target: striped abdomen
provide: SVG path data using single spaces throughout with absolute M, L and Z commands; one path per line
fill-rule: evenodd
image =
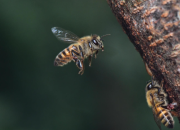
M 157 113 L 158 111 L 157 115 L 161 122 L 163 124 L 167 127 L 169 128 L 173 128 L 174 124 L 174 122 L 173 118 L 171 114 L 168 110 L 161 107 L 157 107 Z
M 67 48 L 66 48 L 57 55 L 55 59 L 54 64 L 56 66 L 62 66 L 68 63 L 69 61 L 70 63 L 73 58 L 71 52 L 71 45 Z

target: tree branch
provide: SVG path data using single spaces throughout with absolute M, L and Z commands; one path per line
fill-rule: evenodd
M 118 21 L 122 26 L 124 31 L 128 36 L 130 40 L 134 45 L 149 68 L 155 77 L 160 81 L 164 80 L 164 84 L 163 86 L 168 94 L 169 99 L 170 103 L 175 102 L 178 104 L 178 107 L 173 111 L 177 113 L 177 115 L 180 122 L 180 0 L 121 0 L 107 0 L 109 5 L 110 6 Z

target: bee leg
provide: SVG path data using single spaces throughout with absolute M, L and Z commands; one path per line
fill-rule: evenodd
M 161 92 L 161 88 L 158 88 L 158 95 L 162 95 L 159 93 Z
M 81 55 L 77 52 L 73 50 L 71 52 L 73 57 L 76 57 Z
M 98 50 L 95 52 L 95 58 L 97 58 Z
M 83 65 L 84 58 L 82 59 L 77 58 L 81 55 L 79 53 L 73 50 L 71 52 L 73 57 L 73 61 L 76 62 L 76 65 L 80 70 L 78 74 L 81 74 L 81 76 L 84 72 L 84 63 Z
M 160 98 L 164 98 L 165 97 L 164 94 L 158 94 Z
M 80 55 L 83 60 L 84 58 L 84 56 L 83 51 L 81 46 L 79 44 Z
M 76 62 L 77 67 L 80 69 L 79 73 L 77 73 L 82 75 L 84 72 L 84 67 L 83 60 L 81 60 L 77 59 Z
M 89 44 L 89 47 L 93 53 L 93 51 L 92 46 L 90 41 L 88 44 Z
M 79 53 L 73 50 L 71 52 L 73 59 L 74 62 L 76 62 L 78 58 L 79 54 Z
M 91 66 L 92 60 L 93 55 L 91 55 L 87 58 L 89 58 L 89 68 Z

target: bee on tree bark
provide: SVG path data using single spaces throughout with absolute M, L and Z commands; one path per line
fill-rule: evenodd
M 159 84 L 157 80 L 152 79 L 152 81 L 148 82 L 146 86 L 146 98 L 148 106 L 152 108 L 154 119 L 160 130 L 161 130 L 161 123 L 165 125 L 165 126 L 169 128 L 173 128 L 174 124 L 174 120 L 170 112 L 171 111 L 167 109 L 168 104 L 167 95 L 163 89 L 162 86 L 162 84 Z

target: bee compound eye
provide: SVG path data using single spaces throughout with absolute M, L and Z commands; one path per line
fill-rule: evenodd
M 152 83 L 148 83 L 150 84 L 147 86 L 147 88 L 149 91 L 152 87 Z
M 94 39 L 91 41 L 96 45 L 98 45 L 98 42 Z

